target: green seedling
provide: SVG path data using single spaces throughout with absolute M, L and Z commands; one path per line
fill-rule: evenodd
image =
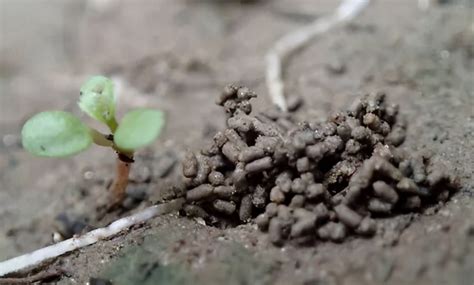
M 161 111 L 149 109 L 139 109 L 133 110 L 126 114 L 118 124 L 115 114 L 116 106 L 116 100 L 114 92 L 114 85 L 111 79 L 101 76 L 95 76 L 88 80 L 80 89 L 80 98 L 78 104 L 81 110 L 94 119 L 106 125 L 109 130 L 109 134 L 104 134 L 95 129 L 88 126 L 71 113 L 60 111 L 47 111 L 36 114 L 25 123 L 22 130 L 22 142 L 25 149 L 35 155 L 45 157 L 65 157 L 74 155 L 87 149 L 94 143 L 101 146 L 112 148 L 118 154 L 117 162 L 116 177 L 110 188 L 114 200 L 112 205 L 122 202 L 125 197 L 125 192 L 128 182 L 128 178 L 135 151 L 152 143 L 159 135 L 165 122 L 164 115 Z

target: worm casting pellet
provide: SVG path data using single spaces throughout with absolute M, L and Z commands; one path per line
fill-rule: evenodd
M 227 157 L 231 162 L 235 163 L 238 163 L 239 159 L 240 150 L 239 149 L 236 145 L 231 142 L 227 142 L 223 145 L 222 150 L 222 152 L 226 158 Z
M 255 222 L 259 228 L 259 229 L 263 231 L 267 231 L 270 219 L 268 215 L 266 213 L 262 213 L 255 218 Z
M 229 141 L 230 142 L 234 144 L 239 150 L 248 147 L 247 145 L 236 131 L 232 129 L 226 129 L 224 132 L 225 135 Z
M 230 215 L 234 213 L 236 211 L 236 207 L 235 203 L 227 201 L 221 200 L 215 200 L 212 204 L 215 210 L 226 215 Z
M 183 161 L 182 166 L 183 174 L 185 177 L 192 178 L 196 176 L 198 172 L 198 162 L 195 155 L 191 152 L 187 152 Z
M 241 116 L 237 117 L 232 117 L 227 120 L 227 123 L 228 127 L 236 130 L 240 132 L 244 132 L 245 133 L 250 131 L 253 127 L 252 121 L 249 117 L 245 116 Z
M 242 222 L 247 222 L 251 219 L 252 215 L 252 198 L 250 194 L 247 194 L 242 198 L 239 210 L 239 217 Z
M 412 180 L 408 178 L 404 178 L 397 183 L 396 188 L 402 192 L 411 194 L 415 194 L 424 196 L 428 196 L 430 194 L 429 193 L 421 188 L 418 187 L 416 183 Z
M 252 146 L 242 150 L 239 155 L 239 160 L 242 162 L 248 162 L 253 161 L 257 159 L 261 158 L 265 156 L 263 149 L 255 146 Z
M 195 188 L 188 191 L 187 190 L 186 196 L 186 200 L 189 201 L 198 201 L 206 199 L 211 197 L 213 193 L 213 188 L 211 185 L 207 184 L 201 184 Z
M 265 212 L 270 218 L 276 216 L 278 212 L 278 205 L 275 203 L 268 203 L 266 207 Z
M 269 169 L 273 166 L 272 161 L 273 160 L 269 157 L 263 157 L 265 158 L 258 159 L 253 161 L 249 163 L 245 166 L 245 170 L 249 173 L 256 173 L 264 171 Z
M 292 221 L 292 209 L 285 205 L 280 205 L 282 204 L 278 205 L 278 211 L 277 216 L 283 221 Z
M 211 171 L 209 175 L 208 174 L 208 179 L 210 183 L 214 186 L 222 185 L 223 184 L 225 179 L 224 175 L 220 172 L 216 171 Z
M 359 153 L 361 149 L 361 144 L 355 140 L 353 139 L 349 139 L 346 143 L 345 150 L 347 153 L 353 155 Z
M 313 210 L 316 216 L 316 222 L 319 223 L 325 222 L 329 217 L 329 212 L 327 208 L 323 203 L 319 203 Z
M 357 204 L 362 193 L 362 188 L 358 185 L 350 185 L 347 190 L 346 195 L 342 203 L 349 205 L 353 205 Z
M 347 226 L 351 228 L 357 228 L 361 222 L 362 221 L 362 217 L 356 212 L 351 209 L 345 205 L 341 204 L 337 206 L 334 209 L 339 220 Z
M 305 182 L 300 178 L 295 178 L 292 182 L 291 187 L 291 191 L 296 194 L 301 194 L 305 192 L 307 186 Z
M 326 191 L 325 186 L 319 183 L 317 184 L 312 184 L 307 187 L 305 193 L 307 198 L 311 200 L 321 200 L 325 197 L 326 193 Z
M 380 213 L 387 214 L 391 212 L 393 205 L 389 203 L 383 201 L 377 198 L 371 198 L 368 202 L 368 210 L 375 213 Z
M 403 177 L 402 173 L 396 167 L 386 160 L 380 157 L 374 157 L 372 158 L 373 164 L 373 169 L 379 173 L 396 181 L 400 181 Z
M 198 169 L 197 174 L 192 181 L 198 185 L 206 182 L 206 181 L 211 170 L 211 168 L 208 162 L 208 158 L 201 155 L 200 154 L 197 158 L 198 164 Z
M 223 132 L 220 131 L 216 133 L 216 134 L 213 138 L 213 140 L 218 147 L 221 148 L 228 140 L 226 136 L 225 136 Z
M 374 191 L 374 195 L 383 200 L 389 203 L 394 204 L 398 201 L 399 197 L 397 193 L 393 188 L 383 181 L 377 181 L 372 184 L 372 186 Z
M 392 130 L 387 136 L 385 139 L 385 142 L 395 146 L 399 146 L 400 145 L 404 142 L 406 135 L 406 130 L 403 126 L 399 125 L 395 125 Z
M 183 207 L 183 209 L 187 216 L 192 217 L 199 217 L 205 219 L 206 219 L 210 216 L 209 215 L 205 210 L 200 207 L 196 205 L 192 205 L 188 204 Z
M 335 242 L 341 242 L 345 237 L 347 233 L 346 227 L 343 224 L 339 223 L 330 222 L 325 225 L 320 228 L 319 228 L 317 232 L 319 237 L 324 240 L 328 240 L 328 239 Z
M 302 173 L 306 172 L 310 170 L 310 162 L 308 158 L 306 157 L 302 157 L 297 160 L 296 165 L 298 172 Z
M 276 179 L 275 184 L 280 187 L 280 190 L 285 193 L 286 193 L 290 192 L 292 183 L 291 176 L 292 178 L 291 173 L 287 172 L 281 172 Z
M 329 150 L 327 145 L 323 143 L 317 143 L 317 144 L 306 147 L 306 155 L 310 158 L 316 162 L 319 162 L 325 155 Z
M 226 166 L 226 162 L 223 156 L 219 154 L 217 155 L 215 155 L 209 158 L 208 164 L 211 168 L 212 170 L 216 170 L 222 168 Z
M 350 139 L 351 135 L 351 129 L 347 123 L 343 123 L 337 127 L 337 134 L 343 141 L 347 141 Z
M 377 131 L 381 124 L 380 118 L 376 116 L 377 115 L 370 113 L 368 113 L 363 116 L 363 124 L 375 131 Z
M 270 154 L 272 154 L 275 150 L 277 146 L 280 141 L 277 137 L 267 136 L 259 136 L 256 141 L 255 146 L 259 147 L 263 149 L 265 153 Z
M 289 207 L 294 209 L 301 208 L 304 206 L 305 200 L 304 196 L 302 195 L 295 195 L 291 200 Z
M 275 217 L 270 220 L 268 228 L 268 232 L 269 238 L 272 243 L 276 245 L 282 245 L 284 240 L 283 235 L 283 223 L 277 218 Z
M 236 191 L 234 187 L 232 186 L 218 186 L 214 188 L 213 193 L 217 196 L 215 197 L 224 198 L 228 198 L 232 197 L 235 193 Z
M 270 192 L 270 201 L 271 201 L 275 203 L 279 204 L 283 203 L 285 199 L 285 195 L 284 194 L 280 189 L 278 186 L 276 186 L 272 188 Z
M 409 160 L 404 160 L 400 162 L 398 167 L 400 171 L 401 171 L 404 176 L 411 176 L 413 172 L 413 170 L 411 164 Z
M 361 235 L 368 236 L 372 236 L 375 234 L 376 230 L 376 224 L 374 220 L 368 217 L 365 217 L 361 222 L 357 228 L 356 227 L 355 232 Z
M 303 235 L 309 234 L 313 232 L 315 228 L 316 217 L 313 214 L 312 216 L 308 216 L 300 219 L 295 223 L 291 226 L 291 230 L 290 235 L 292 237 L 299 237 Z
M 365 127 L 361 126 L 355 127 L 357 128 L 352 129 L 351 135 L 354 140 L 361 142 L 365 142 L 369 140 L 371 135 L 371 133 L 369 129 Z

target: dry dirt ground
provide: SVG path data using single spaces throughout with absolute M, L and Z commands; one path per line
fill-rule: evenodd
M 60 265 L 70 273 L 57 284 L 83 284 L 92 277 L 110 278 L 117 284 L 440 284 L 474 284 L 474 278 L 474 64 L 474 5 L 472 1 L 437 1 L 426 11 L 418 10 L 417 1 L 407 0 L 374 1 L 351 25 L 330 32 L 293 57 L 286 67 L 285 78 L 288 92 L 302 96 L 305 100 L 304 112 L 323 117 L 333 111 L 346 108 L 358 94 L 376 90 L 386 91 L 390 100 L 399 104 L 410 123 L 404 147 L 410 150 L 427 147 L 443 158 L 461 179 L 463 187 L 446 205 L 429 209 L 423 213 L 385 219 L 383 233 L 372 239 L 352 238 L 341 244 L 321 243 L 313 247 L 273 247 L 253 223 L 226 230 L 209 227 L 176 215 L 162 216 L 119 236 L 64 256 L 50 266 Z M 120 81 L 121 112 L 133 106 L 149 106 L 167 111 L 168 124 L 164 135 L 137 163 L 157 168 L 164 154 L 179 158 L 187 147 L 196 151 L 223 122 L 224 116 L 214 104 L 214 98 L 226 83 L 240 82 L 260 94 L 256 105 L 263 106 L 269 102 L 264 81 L 264 55 L 276 40 L 284 34 L 334 10 L 338 1 L 284 0 L 264 0 L 251 4 L 237 4 L 233 1 L 111 1 L 109 6 L 94 6 L 84 1 L 66 1 L 0 0 L 0 220 L 0 261 L 51 243 L 55 215 L 65 211 L 85 213 L 94 208 L 95 196 L 106 186 L 87 183 L 92 175 L 96 180 L 105 181 L 112 179 L 113 153 L 97 148 L 71 159 L 51 160 L 35 158 L 22 150 L 18 135 L 23 121 L 36 112 L 47 109 L 77 110 L 75 103 L 80 85 L 89 75 L 99 73 L 111 76 Z M 158 173 L 145 187 L 152 197 L 158 197 L 166 180 Z

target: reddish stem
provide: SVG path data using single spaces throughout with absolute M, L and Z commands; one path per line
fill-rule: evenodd
M 110 187 L 109 190 L 113 197 L 114 203 L 112 204 L 116 205 L 120 203 L 125 199 L 126 193 L 126 188 L 128 184 L 129 179 L 129 175 L 131 164 L 130 162 L 125 162 L 119 158 L 117 158 L 116 167 L 116 175 L 115 179 L 113 183 Z

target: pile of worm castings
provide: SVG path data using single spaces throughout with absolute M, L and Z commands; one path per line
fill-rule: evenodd
M 254 220 L 262 231 L 268 232 L 270 240 L 276 245 L 281 245 L 288 241 L 306 243 L 318 240 L 342 241 L 349 235 L 373 236 L 377 227 L 377 217 L 385 217 L 407 212 L 420 211 L 428 205 L 446 201 L 459 186 L 456 180 L 434 156 L 425 151 L 410 154 L 398 148 L 404 141 L 407 127 L 406 121 L 399 118 L 397 105 L 388 104 L 383 93 L 368 94 L 353 104 L 349 111 L 332 115 L 324 122 L 295 122 L 293 114 L 273 109 L 253 116 L 250 100 L 257 95 L 245 87 L 227 86 L 217 101 L 227 113 L 227 128 L 216 133 L 208 147 L 197 153 L 187 153 L 182 165 L 187 203 L 182 211 L 187 215 L 202 218 L 209 224 L 219 226 L 236 225 Z M 294 111 L 299 104 L 290 102 L 289 110 Z

